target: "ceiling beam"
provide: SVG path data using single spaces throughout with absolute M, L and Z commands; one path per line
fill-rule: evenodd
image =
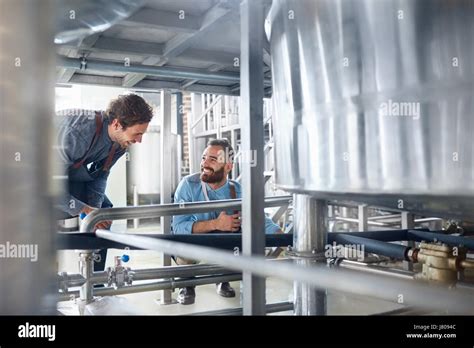
M 122 86 L 127 88 L 132 87 L 145 78 L 148 75 L 141 73 L 128 73 L 123 79 Z M 141 64 L 151 66 L 158 65 L 162 60 L 160 57 L 152 56 L 147 58 Z
M 75 58 L 79 57 L 81 48 L 84 47 L 84 48 L 91 47 L 96 43 L 100 36 L 100 33 L 96 33 L 81 40 L 74 46 L 71 47 L 66 54 L 66 56 L 71 58 Z M 58 68 L 56 76 L 56 83 L 68 83 L 71 78 L 75 73 L 75 69 L 65 68 Z
M 122 88 L 126 88 L 122 84 L 122 78 L 117 77 L 90 75 L 82 74 L 78 73 L 73 76 L 69 82 L 71 84 L 105 86 Z M 128 88 L 134 90 L 156 90 L 165 89 L 181 91 L 181 83 L 178 82 L 166 81 L 148 80 L 144 79 L 132 88 Z M 190 92 L 203 93 L 210 93 L 230 95 L 236 95 L 224 86 L 219 86 L 198 84 L 194 84 L 187 89 L 186 90 Z
M 134 55 L 161 56 L 163 53 L 163 46 L 162 44 L 139 41 L 122 39 L 115 38 L 109 37 L 102 37 L 95 43 L 94 47 L 85 48 L 93 52 L 98 52 L 102 51 Z
M 193 15 L 185 14 L 184 18 L 181 19 L 180 12 L 176 12 L 157 10 L 149 8 L 143 8 L 130 17 L 120 22 L 119 25 L 131 26 L 150 27 L 163 30 L 180 32 L 181 33 L 195 33 L 200 29 L 201 23 L 201 18 Z
M 218 3 L 204 14 L 199 21 L 200 23 L 198 30 L 192 33 L 185 33 L 179 34 L 165 44 L 163 48 L 163 58 L 167 60 L 182 54 L 185 51 L 191 46 L 193 41 L 200 37 L 207 34 L 212 28 L 226 20 L 229 16 L 234 15 L 230 8 L 223 7 L 221 3 Z M 141 78 L 145 78 L 145 76 L 136 74 L 130 77 L 130 81 L 138 82 Z M 172 13 L 171 18 L 176 20 L 176 14 Z M 187 21 L 186 17 L 180 21 Z M 191 16 L 191 21 L 194 19 Z M 163 61 L 162 65 L 164 65 Z
M 166 57 L 174 57 L 182 53 L 189 48 L 196 39 L 204 36 L 216 26 L 228 20 L 231 16 L 235 16 L 239 12 L 223 6 L 222 3 L 218 3 L 210 9 L 203 15 L 199 31 L 191 34 L 181 34 L 167 42 L 165 45 L 163 53 Z

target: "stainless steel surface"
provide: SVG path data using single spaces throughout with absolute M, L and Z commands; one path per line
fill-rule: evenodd
M 59 8 L 57 19 L 57 25 L 59 32 L 55 35 L 54 42 L 57 44 L 62 44 L 81 39 L 96 33 L 100 33 L 108 29 L 117 23 L 131 15 L 147 2 L 144 0 L 83 0 L 79 1 L 75 0 L 63 0 L 55 2 Z
M 163 110 L 169 110 L 173 108 L 174 98 L 171 98 L 171 105 L 162 105 L 162 92 L 158 91 L 154 93 L 142 93 L 141 95 L 154 109 L 154 116 L 149 125 L 147 130 L 142 139 L 142 143 L 138 146 L 132 146 L 129 151 L 130 157 L 127 163 L 127 188 L 129 193 L 133 192 L 134 185 L 137 191 L 138 199 L 142 198 L 142 202 L 158 202 L 161 191 L 160 187 L 162 175 L 161 171 L 162 151 L 162 137 L 161 126 Z M 173 126 L 173 120 L 171 120 L 171 130 L 164 141 L 167 146 L 164 151 L 167 155 L 165 159 L 166 180 L 172 192 L 175 190 L 179 182 L 179 177 L 177 149 L 178 141 Z
M 305 282 L 320 288 L 367 296 L 392 301 L 400 296 L 400 289 L 403 289 L 404 303 L 408 305 L 415 305 L 422 308 L 432 308 L 444 310 L 450 313 L 460 313 L 470 314 L 474 313 L 474 303 L 472 299 L 472 291 L 461 289 L 454 289 L 438 284 L 425 284 L 402 279 L 395 279 L 382 275 L 375 275 L 341 269 L 331 270 L 326 267 L 305 267 L 285 262 L 274 262 L 270 263 L 261 256 L 236 256 L 232 253 L 218 250 L 213 248 L 191 245 L 139 236 L 121 234 L 99 229 L 96 233 L 98 237 L 145 249 L 160 251 L 182 257 L 202 260 L 206 262 L 215 263 L 230 269 L 249 272 L 262 276 L 272 276 L 284 279 Z
M 0 0 L 0 115 L 1 119 L 0 134 L 0 243 L 2 250 L 0 261 L 0 315 L 26 315 L 53 314 L 55 310 L 55 261 L 52 219 L 53 194 L 59 192 L 59 184 L 53 188 L 53 182 L 52 117 L 54 113 L 54 77 L 53 28 L 54 5 L 52 1 L 28 1 Z M 13 256 L 12 251 L 18 252 Z
M 369 204 L 443 216 L 474 218 L 474 148 L 472 138 L 474 131 L 474 67 L 471 63 L 474 59 L 474 3 L 470 0 L 449 1 L 439 0 L 419 0 L 415 1 L 393 0 L 380 1 L 374 0 L 275 0 L 270 13 L 271 31 L 271 52 L 275 109 L 276 182 L 279 187 L 292 192 L 302 192 L 324 198 L 352 200 Z
M 248 155 L 241 165 L 242 179 L 242 246 L 244 255 L 264 255 L 265 250 L 265 217 L 264 208 L 265 186 L 264 176 L 263 101 L 264 88 L 263 81 L 263 49 L 264 21 L 263 4 L 258 1 L 243 0 L 240 9 L 241 19 L 241 129 L 242 149 L 243 153 Z M 265 315 L 265 279 L 249 272 L 243 272 L 243 315 Z
M 311 196 L 296 194 L 294 197 L 294 222 L 295 228 L 293 249 L 298 253 L 314 254 L 314 258 L 304 257 L 296 259 L 296 264 L 308 267 L 314 266 L 317 262 L 326 264 L 326 258 L 321 256 L 324 252 L 327 241 L 327 228 L 326 224 L 327 212 L 327 206 L 326 202 L 312 198 Z M 326 289 L 320 289 L 316 288 L 310 284 L 299 282 L 294 282 L 294 311 L 296 315 L 327 315 L 327 298 Z
M 204 312 L 192 313 L 191 316 L 206 316 L 204 315 L 213 316 L 239 316 L 243 314 L 243 308 L 230 308 L 232 309 L 227 309 L 208 311 Z M 265 309 L 266 313 L 274 313 L 286 311 L 292 311 L 294 306 L 292 302 L 281 302 L 277 303 L 266 304 Z
M 140 218 L 148 218 L 204 212 L 215 210 L 235 209 L 237 210 L 241 209 L 242 199 L 236 199 L 234 200 L 226 200 L 207 202 L 196 202 L 181 204 L 174 204 L 152 205 L 134 207 L 108 208 L 95 210 L 86 217 L 82 222 L 80 232 L 91 232 L 96 223 L 105 220 L 114 220 Z M 283 205 L 288 203 L 292 196 L 275 196 L 265 198 L 265 207 L 274 207 Z
M 130 162 L 128 163 L 129 185 L 128 187 L 135 187 L 137 194 L 137 205 L 139 205 L 139 196 L 152 194 L 156 195 L 160 194 L 161 158 L 161 136 L 159 126 L 151 125 L 145 134 L 144 134 L 142 143 L 137 146 L 132 146 L 130 149 Z

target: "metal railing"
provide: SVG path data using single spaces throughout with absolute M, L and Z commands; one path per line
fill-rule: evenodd
M 225 210 L 229 209 L 236 210 L 241 210 L 242 199 L 231 199 L 229 200 L 217 200 L 209 202 L 186 202 L 175 204 L 166 204 L 112 208 L 99 209 L 92 212 L 82 221 L 80 232 L 91 232 L 96 224 L 101 221 L 108 220 L 115 220 L 141 218 L 151 218 L 163 216 L 182 215 L 194 213 L 208 212 L 214 210 Z M 277 196 L 265 198 L 265 207 L 276 207 L 288 204 L 293 197 L 288 195 L 286 196 Z

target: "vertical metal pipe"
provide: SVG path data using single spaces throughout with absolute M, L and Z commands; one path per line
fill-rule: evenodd
M 264 21 L 263 2 L 244 0 L 241 4 L 241 105 L 242 148 L 243 152 L 242 171 L 243 186 L 242 221 L 243 238 L 242 243 L 244 255 L 264 255 L 265 242 L 264 219 L 264 158 L 263 154 L 264 142 L 263 115 L 263 47 Z M 265 278 L 253 275 L 248 272 L 243 273 L 243 315 L 265 315 Z
M 139 204 L 138 192 L 137 185 L 133 185 L 133 202 L 134 206 L 138 206 Z M 133 223 L 134 229 L 137 229 L 139 225 L 139 219 L 137 218 L 135 219 L 133 219 Z
M 315 199 L 310 196 L 298 194 L 294 196 L 294 222 L 295 226 L 294 239 L 294 247 L 296 254 L 301 256 L 296 259 L 297 264 L 310 266 L 318 262 L 324 262 L 324 249 L 327 243 L 327 205 L 325 201 Z M 305 283 L 294 282 L 294 310 L 296 315 L 327 315 L 326 297 L 327 298 L 326 290 L 317 290 L 312 286 Z
M 171 119 L 172 115 L 171 110 L 171 94 L 167 91 L 161 91 L 161 125 L 160 129 L 161 147 L 161 161 L 160 168 L 161 172 L 160 179 L 160 194 L 161 204 L 171 203 L 172 178 L 169 174 L 169 166 L 172 161 L 172 142 L 173 140 L 171 132 Z M 161 230 L 163 234 L 170 234 L 171 220 L 170 216 L 161 216 Z M 161 304 L 168 304 L 172 302 L 171 291 L 169 290 L 161 290 Z M 171 256 L 162 253 L 162 266 L 171 266 Z
M 93 284 L 91 280 L 92 279 L 94 263 L 94 255 L 92 251 L 85 251 L 80 253 L 79 258 L 80 256 L 79 266 L 81 275 L 84 277 L 85 281 L 80 289 L 80 299 L 83 305 L 90 303 L 93 299 Z
M 359 218 L 358 229 L 360 231 L 368 231 L 368 206 L 364 204 L 360 204 L 362 205 L 358 205 L 358 220 Z
M 350 209 L 347 207 L 340 207 L 340 216 L 342 217 L 349 218 L 350 216 L 349 211 L 350 213 Z M 345 222 L 344 222 L 342 226 L 343 230 L 347 232 L 351 231 L 350 230 L 350 227 L 349 223 Z
M 0 260 L 0 315 L 52 314 L 55 310 L 55 265 L 52 202 L 52 197 L 55 193 L 52 180 L 53 170 L 52 151 L 52 119 L 54 112 L 54 82 L 55 60 L 53 41 L 54 19 L 54 7 L 52 1 L 32 1 L 0 0 L 0 196 L 0 244 L 3 250 Z M 11 254 L 16 250 L 19 254 Z

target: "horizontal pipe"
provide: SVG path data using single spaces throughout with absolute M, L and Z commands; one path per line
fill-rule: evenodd
M 128 294 L 162 290 L 172 290 L 179 288 L 204 285 L 224 282 L 241 281 L 241 274 L 229 274 L 231 275 L 217 276 L 211 276 L 179 280 L 169 280 L 146 284 L 126 286 L 116 289 L 112 287 L 100 288 L 93 288 L 93 296 L 107 296 Z M 72 296 L 77 297 L 79 296 L 79 291 L 71 291 L 71 292 L 60 294 L 58 301 L 63 301 L 70 300 Z
M 415 219 L 414 222 L 417 223 L 422 223 L 438 221 L 443 221 L 443 219 L 441 218 L 430 217 L 428 218 L 423 218 Z
M 193 313 L 189 315 L 193 316 L 240 316 L 244 314 L 242 308 L 232 308 L 228 309 L 216 310 L 203 312 Z M 266 307 L 265 313 L 273 313 L 294 310 L 294 305 L 290 302 L 282 302 L 278 303 L 266 304 L 265 309 Z
M 165 235 L 161 234 L 143 234 L 142 236 L 159 239 L 163 239 L 204 246 L 211 246 L 219 249 L 232 250 L 236 248 L 242 249 L 242 233 L 211 233 L 209 234 L 201 234 L 181 235 L 169 234 Z M 75 249 L 84 250 L 107 249 L 113 248 L 118 249 L 123 249 L 127 247 L 130 249 L 138 249 L 134 247 L 98 238 L 94 233 L 87 233 L 77 232 L 75 233 L 58 233 L 56 237 L 56 244 L 58 249 L 70 250 Z M 285 247 L 293 243 L 293 234 L 265 234 L 266 247 Z
M 388 214 L 386 215 L 380 215 L 376 216 L 368 217 L 369 220 L 378 220 L 389 219 L 400 218 L 401 220 L 401 215 L 399 214 Z
M 233 274 L 236 272 L 224 268 L 220 266 L 216 265 L 184 265 L 186 266 L 166 267 L 154 269 L 132 271 L 129 273 L 133 274 L 133 280 L 148 280 L 170 278 L 184 278 L 198 276 L 223 275 Z
M 359 223 L 359 219 L 342 217 L 335 217 L 334 219 L 338 221 L 348 222 L 355 223 Z M 390 224 L 388 224 L 380 222 L 372 221 L 371 221 L 366 222 L 370 225 L 382 227 L 385 226 L 390 226 Z
M 364 246 L 364 251 L 369 253 L 373 253 L 386 256 L 397 259 L 409 261 L 407 254 L 409 247 L 397 244 L 359 237 L 352 234 L 340 234 L 342 233 L 334 234 L 330 233 L 328 236 L 328 243 L 336 243 L 340 245 L 351 245 Z
M 252 256 L 242 255 L 236 256 L 232 253 L 218 250 L 212 248 L 192 245 L 164 240 L 160 240 L 139 236 L 121 234 L 99 229 L 96 233 L 99 237 L 136 246 L 144 249 L 160 251 L 164 253 L 192 259 L 197 259 L 207 262 L 220 264 L 224 267 L 241 272 L 249 272 L 255 275 L 266 277 L 275 277 L 288 280 L 304 282 L 313 285 L 318 288 L 322 288 L 365 296 L 370 296 L 384 300 L 391 301 L 400 295 L 400 290 L 402 288 L 406 305 L 416 305 L 420 307 L 448 310 L 452 313 L 465 313 L 472 314 L 474 311 L 473 292 L 462 289 L 451 289 L 447 286 L 442 284 L 425 284 L 402 279 L 394 279 L 388 276 L 368 274 L 352 270 L 332 269 L 322 266 L 306 267 L 301 265 L 284 262 L 276 262 L 269 264 L 263 256 Z
M 339 234 L 350 235 L 354 235 L 359 237 L 377 240 L 382 241 L 407 241 L 408 239 L 407 234 L 408 230 L 406 229 L 403 230 L 398 229 L 394 230 L 373 231 L 353 232 L 332 232 L 328 234 L 328 238 L 333 238 L 332 236 Z
M 150 269 L 146 269 L 130 270 L 129 273 L 133 277 L 133 281 L 149 280 L 169 278 L 182 278 L 198 276 L 221 275 L 234 274 L 235 272 L 216 265 L 184 265 L 180 266 L 172 266 Z M 85 282 L 85 278 L 79 274 L 71 274 L 66 277 L 62 275 L 59 275 L 59 281 L 65 281 L 69 288 L 83 285 Z M 99 272 L 94 272 L 90 280 L 91 284 L 99 284 L 106 283 L 108 279 L 108 274 L 104 270 Z
M 467 238 L 459 236 L 447 235 L 446 234 L 429 232 L 416 230 L 408 230 L 408 239 L 420 242 L 423 241 L 432 241 L 430 242 L 436 241 L 444 243 L 453 246 L 458 246 L 462 245 L 466 247 L 470 250 L 474 250 L 474 239 Z
M 403 279 L 413 280 L 414 272 L 385 267 L 359 262 L 348 260 L 341 260 L 337 265 L 343 268 L 356 270 L 365 272 L 375 274 L 390 276 Z
M 241 210 L 242 199 L 231 199 L 229 200 L 218 200 L 207 202 L 196 202 L 173 204 L 164 204 L 111 208 L 99 209 L 95 210 L 85 217 L 80 228 L 80 232 L 91 232 L 96 223 L 105 220 L 115 220 L 139 218 L 151 218 L 163 216 L 182 215 L 193 213 L 197 213 L 208 212 L 214 210 Z M 265 198 L 265 207 L 274 207 L 286 204 L 293 198 L 288 194 L 287 196 L 277 196 Z
M 121 62 L 111 62 L 86 59 L 86 65 L 81 64 L 81 59 L 75 58 L 69 58 L 62 56 L 57 56 L 57 66 L 60 67 L 78 70 L 113 71 L 132 73 L 140 73 L 145 75 L 169 78 L 190 79 L 219 82 L 236 83 L 240 83 L 240 76 L 238 73 L 228 72 L 214 72 L 188 68 L 184 69 L 165 67 L 152 66 L 129 64 L 131 65 L 126 65 Z M 264 79 L 264 83 L 269 86 L 271 86 L 271 79 Z

